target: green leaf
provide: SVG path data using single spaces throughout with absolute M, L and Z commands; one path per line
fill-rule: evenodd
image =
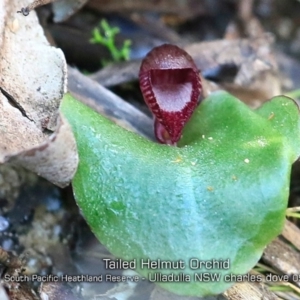
M 299 136 L 300 132 L 299 109 L 298 105 L 293 99 L 283 96 L 276 96 L 256 111 L 263 117 L 268 120 L 272 127 L 277 130 L 288 139 L 288 143 L 292 146 L 295 153 L 294 161 L 298 158 L 300 154 L 300 140 Z M 285 125 L 290 123 L 290 126 Z
M 64 98 L 61 109 L 71 125 L 76 137 L 80 161 L 73 185 L 76 200 L 91 229 L 102 243 L 116 256 L 126 260 L 135 260 L 138 272 L 147 278 L 153 278 L 154 273 L 178 275 L 182 273 L 190 277 L 191 282 L 156 282 L 162 287 L 177 294 L 199 296 L 221 293 L 234 283 L 230 274 L 243 274 L 249 271 L 259 259 L 265 246 L 280 233 L 284 222 L 288 196 L 291 165 L 299 154 L 299 112 L 296 105 L 290 105 L 291 100 L 284 97 L 276 98 L 255 112 L 226 92 L 216 92 L 202 102 L 185 128 L 180 148 L 154 143 L 121 128 L 94 112 L 68 95 Z M 185 269 L 157 269 L 141 268 L 142 259 L 154 261 L 184 262 Z M 218 281 L 200 282 L 196 274 L 221 275 Z M 278 117 L 278 122 L 268 118 L 271 111 Z M 229 268 L 221 263 L 229 259 Z M 198 261 L 199 265 L 190 266 L 190 262 Z M 216 262 L 211 269 L 210 262 Z M 207 262 L 206 267 L 200 262 Z

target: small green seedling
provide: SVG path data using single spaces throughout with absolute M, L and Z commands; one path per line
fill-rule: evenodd
M 107 47 L 111 54 L 113 62 L 117 62 L 125 60 L 129 60 L 130 52 L 131 41 L 129 40 L 125 40 L 121 49 L 118 49 L 115 43 L 115 37 L 120 31 L 121 30 L 117 27 L 112 27 L 107 23 L 108 22 L 104 19 L 100 22 L 99 27 L 94 28 L 93 32 L 92 33 L 93 36 L 90 42 L 96 44 L 100 44 L 106 47 Z M 106 65 L 110 62 L 102 60 L 102 65 Z

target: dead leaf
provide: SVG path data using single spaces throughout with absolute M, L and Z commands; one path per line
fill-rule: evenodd
M 193 58 L 197 66 L 200 67 L 205 76 L 213 76 L 212 71 L 218 67 L 229 67 L 231 66 L 236 68 L 236 72 L 235 76 L 232 76 L 233 80 L 232 82 L 241 85 L 245 86 L 251 83 L 258 74 L 264 71 L 270 71 L 276 73 L 278 69 L 276 60 L 273 55 L 272 51 L 273 37 L 265 33 L 265 37 L 259 38 L 239 39 L 233 40 L 219 40 L 190 44 L 184 48 Z
M 138 75 L 141 64 L 141 59 L 137 59 L 139 60 L 134 60 L 122 62 L 118 62 L 113 64 L 109 64 L 109 65 L 94 73 L 88 76 L 102 85 L 106 87 L 114 86 L 120 84 L 132 81 L 138 80 Z
M 286 220 L 285 223 L 282 233 L 282 235 L 284 238 L 290 242 L 300 251 L 300 229 L 293 223 L 288 220 Z
M 267 246 L 263 254 L 262 258 L 264 262 L 271 266 L 276 270 L 280 271 L 280 273 L 290 275 L 295 275 L 300 276 L 300 253 L 298 252 L 292 247 L 283 241 L 279 238 L 276 238 L 272 243 Z M 293 283 L 298 286 L 300 286 L 300 282 L 298 280 Z
M 0 163 L 11 161 L 37 173 L 43 177 L 62 187 L 68 184 L 76 171 L 78 160 L 75 140 L 69 126 L 59 115 L 59 106 L 66 88 L 66 63 L 62 51 L 49 45 L 38 22 L 35 12 L 26 17 L 16 11 L 21 7 L 26 7 L 27 1 L 14 0 L 7 3 L 0 1 L 0 43 L 1 49 L 0 68 L 1 72 L 0 79 Z
M 150 0 L 146 1 L 142 0 L 122 0 L 124 1 L 116 0 L 92 0 L 88 2 L 88 6 L 101 12 L 114 12 L 118 11 L 127 12 L 136 12 L 140 11 L 144 12 L 150 11 L 153 13 L 165 13 L 179 15 L 185 18 L 193 18 L 206 12 L 207 12 L 206 2 L 203 0 L 188 0 L 184 1 L 178 0 Z
M 254 300 L 259 300 L 263 299 L 268 300 L 278 300 L 278 297 L 273 293 L 267 289 L 267 287 L 259 283 L 249 282 L 244 282 L 236 284 L 223 293 L 226 299 L 231 300 L 249 299 Z

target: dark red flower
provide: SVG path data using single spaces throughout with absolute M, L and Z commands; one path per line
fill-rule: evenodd
M 181 136 L 183 128 L 186 123 L 190 118 L 197 105 L 201 90 L 201 82 L 199 72 L 191 56 L 185 51 L 174 45 L 166 44 L 155 48 L 149 52 L 142 62 L 139 73 L 140 87 L 145 101 L 155 118 L 155 133 L 158 140 L 162 143 L 171 144 L 175 145 Z

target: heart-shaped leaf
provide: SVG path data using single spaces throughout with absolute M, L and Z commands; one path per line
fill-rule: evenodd
M 186 123 L 190 118 L 198 103 L 199 97 L 201 90 L 201 82 L 198 69 L 190 55 L 182 49 L 174 45 L 168 44 L 164 44 L 151 50 L 143 60 L 140 69 L 139 75 L 140 87 L 146 103 L 153 114 L 155 119 L 155 134 L 158 140 L 163 143 L 174 144 L 180 139 L 183 128 Z
M 121 128 L 91 110 L 67 95 L 62 104 L 62 110 L 72 127 L 76 137 L 80 160 L 78 170 L 73 182 L 75 198 L 93 232 L 114 255 L 125 260 L 135 260 L 138 273 L 153 280 L 156 273 L 178 275 L 179 282 L 162 282 L 156 277 L 157 284 L 177 294 L 201 296 L 223 292 L 235 282 L 231 274 L 240 275 L 250 270 L 259 259 L 265 246 L 280 233 L 283 225 L 288 196 L 291 166 L 300 153 L 299 120 L 299 110 L 293 101 L 285 97 L 277 97 L 255 112 L 226 92 L 215 92 L 198 107 L 183 133 L 180 147 L 172 147 L 153 143 Z M 141 263 L 148 260 L 175 263 L 183 260 L 184 269 L 166 268 L 161 269 L 149 268 Z

